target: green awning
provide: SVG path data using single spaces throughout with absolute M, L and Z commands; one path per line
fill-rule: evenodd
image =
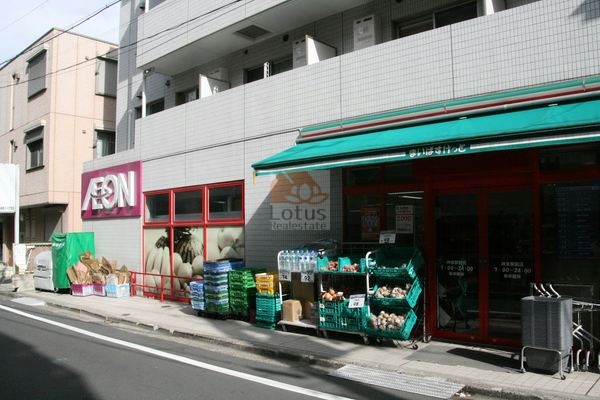
M 258 175 L 303 170 L 327 169 L 353 165 L 361 165 L 410 160 L 422 158 L 476 153 L 480 152 L 598 141 L 600 140 L 600 99 L 595 99 L 557 105 L 549 105 L 508 112 L 485 115 L 477 115 L 453 120 L 325 139 L 299 143 L 281 152 L 268 157 L 252 165 Z M 582 128 L 577 132 L 574 128 Z

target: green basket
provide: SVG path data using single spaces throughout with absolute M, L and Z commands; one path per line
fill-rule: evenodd
M 395 330 L 386 330 L 374 328 L 370 326 L 366 318 L 365 320 L 364 329 L 365 333 L 369 336 L 380 338 L 394 339 L 399 340 L 408 340 L 417 321 L 417 317 L 413 310 L 409 310 L 405 315 L 405 319 L 403 325 L 399 329 Z
M 378 307 L 385 308 L 414 308 L 419 299 L 422 292 L 422 286 L 419 280 L 415 279 L 411 287 L 404 298 L 377 297 L 373 296 L 371 297 L 371 301 L 373 305 Z M 374 288 L 375 293 L 377 290 L 377 285 Z

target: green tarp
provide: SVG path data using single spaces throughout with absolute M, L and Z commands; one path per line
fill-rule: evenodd
M 72 232 L 68 233 L 55 233 L 51 235 L 53 271 L 53 284 L 55 290 L 70 288 L 70 282 L 66 273 L 66 269 L 78 263 L 81 253 L 88 251 L 95 257 L 95 245 L 93 232 Z
M 478 115 L 446 121 L 305 142 L 300 143 L 279 153 L 275 154 L 252 165 L 258 175 L 298 170 L 326 169 L 346 166 L 408 160 L 427 157 L 455 155 L 489 151 L 595 141 L 600 140 L 600 129 L 597 125 L 595 131 L 574 131 L 575 128 L 590 127 L 600 124 L 600 99 L 553 105 L 547 105 L 514 111 L 483 115 Z

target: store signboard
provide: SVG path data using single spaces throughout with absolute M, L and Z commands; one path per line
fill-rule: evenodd
M 133 162 L 113 167 L 100 169 L 82 174 L 82 200 L 81 211 L 82 219 L 129 217 L 140 216 L 142 211 L 141 174 L 141 162 Z
M 330 171 L 301 171 L 288 173 L 283 172 L 273 176 L 270 187 L 271 230 L 321 231 L 330 231 Z
M 0 186 L 3 190 L 0 190 L 0 214 L 5 213 L 15 213 L 17 201 L 16 196 L 16 188 L 18 169 L 18 165 L 14 164 L 0 164 Z

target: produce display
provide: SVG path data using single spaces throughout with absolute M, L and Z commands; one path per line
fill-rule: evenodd
M 370 328 L 382 330 L 400 330 L 405 322 L 405 316 L 387 312 L 382 310 L 376 315 L 371 313 L 369 317 L 368 323 Z
M 396 286 L 390 289 L 390 287 L 386 286 L 379 287 L 375 292 L 374 296 L 377 298 L 399 298 L 397 299 L 405 298 L 412 285 L 411 283 L 405 283 L 404 288 Z
M 345 299 L 343 292 L 339 292 L 332 288 L 329 288 L 329 289 L 321 294 L 321 298 L 324 300 L 329 301 L 344 301 Z

